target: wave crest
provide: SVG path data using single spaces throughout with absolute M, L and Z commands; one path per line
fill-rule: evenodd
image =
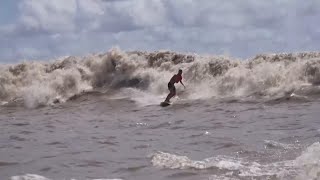
M 201 56 L 193 54 L 185 54 L 167 51 L 151 52 L 142 52 L 138 51 L 126 52 L 116 49 L 112 49 L 108 52 L 103 54 L 94 54 L 84 57 L 76 57 L 72 56 L 56 60 L 52 62 L 26 62 L 14 65 L 0 65 L 0 101 L 11 101 L 21 98 L 28 107 L 32 107 L 66 101 L 71 97 L 78 95 L 85 91 L 90 91 L 98 88 L 111 89 L 118 91 L 124 88 L 133 88 L 155 96 L 164 96 L 167 92 L 167 82 L 178 69 L 183 69 L 183 79 L 188 88 L 185 98 L 189 99 L 234 97 L 264 99 L 291 98 L 293 94 L 300 96 L 314 96 L 320 93 L 320 53 L 316 52 L 312 53 L 282 54 L 272 54 L 258 55 L 252 59 L 242 60 L 221 56 Z

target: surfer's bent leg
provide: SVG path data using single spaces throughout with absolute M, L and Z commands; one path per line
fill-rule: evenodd
M 169 102 L 172 97 L 175 96 L 176 92 L 176 90 L 174 84 L 173 84 L 169 82 L 168 84 L 168 88 L 170 92 L 167 97 L 165 101 L 168 102 Z
M 172 97 L 171 98 L 175 96 L 176 94 L 176 89 L 174 85 L 173 84 L 172 91 Z

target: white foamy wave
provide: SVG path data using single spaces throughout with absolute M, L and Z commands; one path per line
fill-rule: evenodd
M 295 164 L 296 162 L 296 165 L 301 171 L 297 179 L 301 180 L 312 179 L 320 179 L 320 144 L 318 141 L 307 148 L 302 154 L 302 155 L 297 158 Z
M 134 88 L 126 88 L 122 90 L 114 97 L 112 98 L 119 98 L 130 97 L 130 99 L 135 101 L 138 105 L 144 106 L 151 105 L 157 105 L 165 98 L 166 94 L 158 95 L 156 95 L 152 93 L 144 91 Z
M 33 174 L 27 174 L 25 175 L 19 176 L 15 176 L 11 177 L 11 180 L 49 180 L 49 179 L 39 175 Z
M 8 102 L 6 101 L 0 101 L 0 105 L 2 106 L 8 104 Z
M 23 89 L 22 94 L 25 101 L 26 106 L 32 108 L 36 107 L 40 105 L 52 104 L 56 102 L 65 102 L 69 98 L 84 91 L 87 91 L 92 89 L 91 85 L 87 84 L 86 82 L 81 80 L 81 74 L 77 71 L 71 70 L 67 71 L 57 70 L 49 76 L 47 80 L 35 81 L 31 84 Z
M 286 144 L 278 142 L 271 140 L 265 140 L 264 143 L 265 143 L 265 147 L 268 148 L 282 148 L 287 150 L 292 149 L 298 149 L 299 147 L 299 146 L 292 144 Z
M 65 63 L 69 61 L 65 59 L 64 63 L 56 62 L 59 66 L 55 64 L 49 64 L 38 62 L 32 62 L 19 64 L 0 71 L 0 81 L 3 82 L 0 88 L 2 90 L 0 98 L 4 100 L 11 101 L 18 98 L 22 98 L 26 106 L 31 108 L 54 103 L 57 102 L 62 102 L 75 95 L 92 88 L 91 84 L 85 79 L 84 80 L 81 72 L 85 72 L 85 70 L 80 71 L 78 66 L 73 62 Z
M 210 180 L 240 180 L 238 178 L 230 177 L 230 176 L 234 175 L 232 174 L 228 175 L 220 175 L 222 176 L 217 175 L 213 175 L 208 178 Z
M 196 161 L 192 160 L 186 156 L 180 156 L 168 153 L 158 152 L 152 155 L 151 161 L 154 166 L 171 169 L 188 169 L 188 168 L 201 170 L 202 169 L 217 168 L 223 170 L 227 170 L 226 174 L 218 175 L 214 175 L 210 178 L 215 179 L 233 179 L 239 177 L 258 177 L 282 179 L 295 179 L 297 180 L 320 179 L 320 143 L 316 142 L 308 147 L 303 151 L 301 155 L 294 160 L 283 161 L 266 164 L 261 164 L 257 162 L 249 162 L 244 159 L 224 156 L 220 156 L 208 158 L 200 161 Z M 277 147 L 287 148 L 287 146 L 281 145 L 279 143 L 275 143 Z M 288 147 L 291 148 L 296 148 L 294 147 Z
M 16 176 L 12 176 L 10 180 L 52 180 L 45 177 L 39 175 L 33 174 L 25 174 L 27 175 Z M 121 179 L 107 179 L 104 178 L 100 179 L 90 179 L 92 180 L 123 180 Z M 77 180 L 75 179 L 70 179 L 73 180 Z M 89 179 L 85 179 L 88 180 L 89 180 Z
M 37 62 L 26 62 L 14 65 L 0 65 L 0 101 L 9 101 L 22 97 L 27 107 L 33 107 L 65 101 L 74 96 L 97 88 L 115 89 L 118 93 L 120 89 L 133 88 L 143 93 L 128 94 L 128 98 L 134 98 L 138 101 L 158 101 L 158 98 L 168 93 L 167 84 L 171 77 L 179 69 L 183 69 L 183 80 L 187 87 L 185 95 L 185 99 L 197 99 L 239 97 L 262 98 L 267 100 L 276 98 L 297 99 L 308 99 L 308 96 L 320 95 L 320 53 L 275 54 L 259 55 L 250 60 L 240 60 L 229 57 L 217 56 L 204 56 L 185 54 L 174 52 L 124 52 L 118 49 L 112 49 L 104 54 L 92 55 L 85 57 L 70 57 L 59 59 L 51 63 Z M 177 92 L 182 91 L 181 86 L 177 85 Z M 142 102 L 142 104 L 150 104 L 150 102 Z M 146 94 L 151 97 L 145 99 Z
M 257 162 L 248 162 L 242 159 L 224 156 L 219 156 L 205 159 L 201 161 L 196 161 L 192 160 L 185 156 L 180 156 L 168 153 L 158 152 L 153 155 L 151 161 L 153 165 L 164 168 L 175 169 L 188 169 L 186 168 L 203 169 L 216 168 L 224 170 L 236 171 L 236 176 L 250 177 L 269 176 L 275 176 L 279 178 L 288 176 L 292 176 L 295 172 L 295 168 L 292 161 L 278 162 L 264 165 Z

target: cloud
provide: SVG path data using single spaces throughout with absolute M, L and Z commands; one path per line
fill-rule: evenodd
M 137 50 L 149 50 L 166 49 L 204 53 L 219 54 L 228 52 L 235 56 L 248 57 L 263 52 L 302 51 L 307 50 L 316 50 L 318 46 L 320 27 L 317 22 L 320 17 L 320 2 L 316 0 L 311 0 L 304 2 L 297 0 L 273 0 L 267 1 L 245 0 L 232 0 L 228 1 L 218 0 L 203 0 L 199 1 L 193 0 L 128 0 L 44 0 L 40 1 L 34 0 L 21 0 L 19 4 L 19 16 L 16 22 L 0 28 L 0 59 L 47 58 L 70 54 L 79 55 L 99 51 L 104 51 L 113 46 L 119 46 L 124 49 Z
M 68 32 L 73 31 L 75 27 L 73 21 L 76 15 L 77 5 L 75 0 L 70 0 L 66 1 L 58 0 L 53 1 L 49 0 L 44 0 L 40 1 L 34 0 L 26 0 L 19 3 L 19 8 L 21 12 L 20 23 L 26 30 L 38 32 L 38 31 L 42 31 L 50 33 L 53 32 Z

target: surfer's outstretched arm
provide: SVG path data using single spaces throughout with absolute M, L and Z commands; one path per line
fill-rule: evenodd
M 180 82 L 184 87 L 185 88 L 186 88 L 181 79 Z

